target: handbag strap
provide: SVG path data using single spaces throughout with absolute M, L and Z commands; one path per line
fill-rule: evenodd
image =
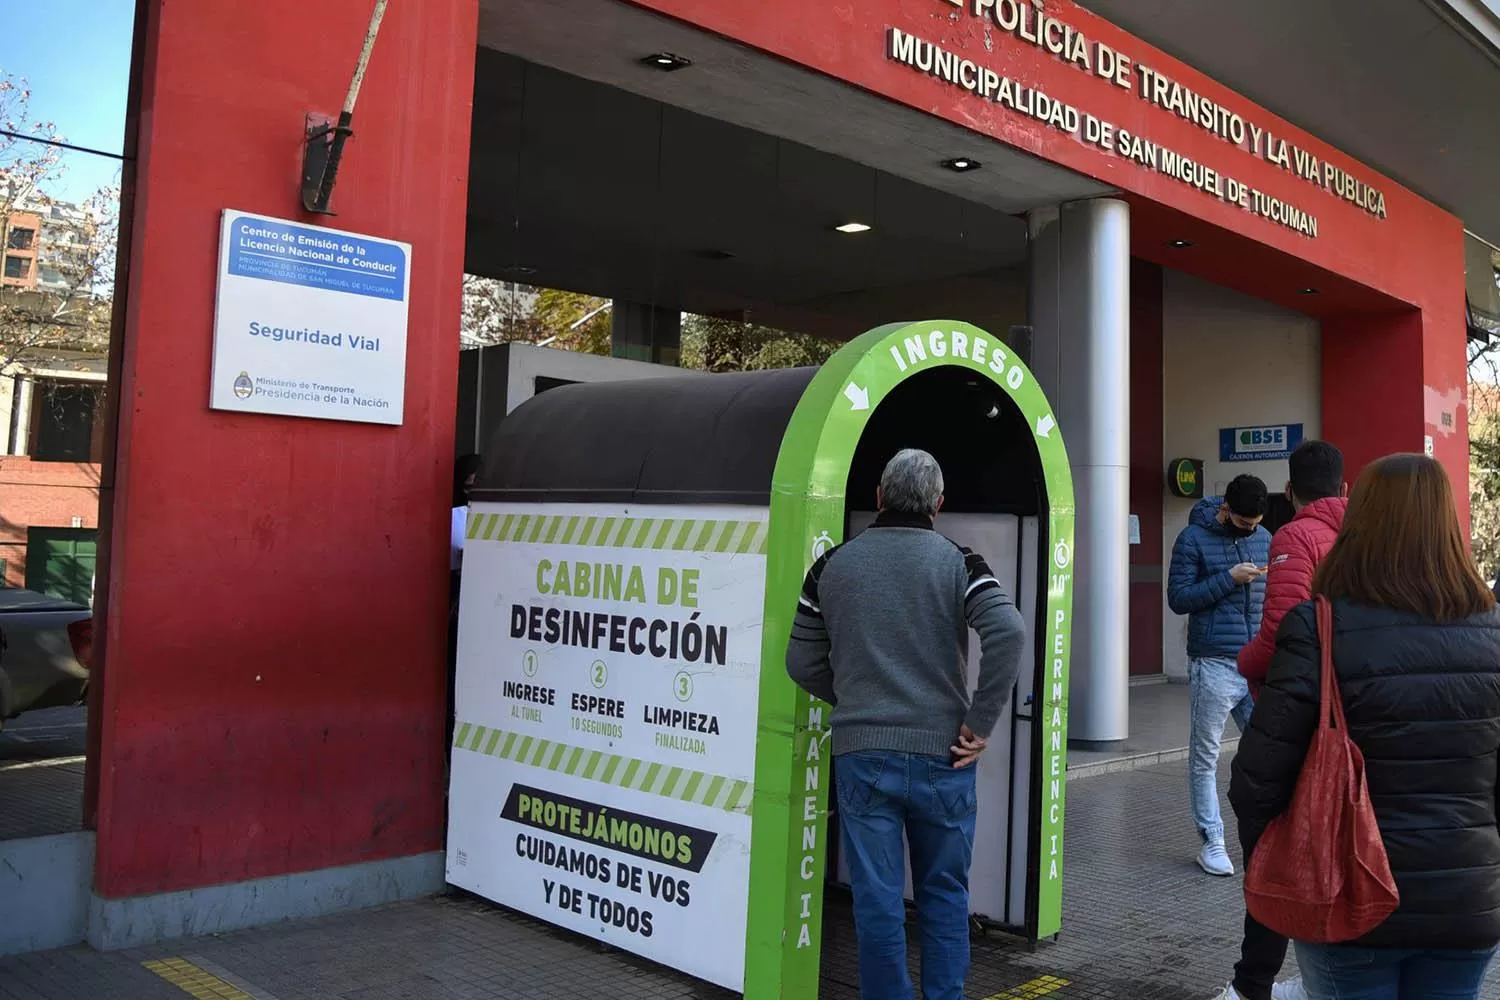
M 1315 603 L 1318 637 L 1320 649 L 1320 685 L 1321 689 L 1320 718 L 1320 728 L 1346 729 L 1344 711 L 1333 660 L 1334 631 L 1333 626 L 1333 608 L 1327 597 L 1318 596 Z

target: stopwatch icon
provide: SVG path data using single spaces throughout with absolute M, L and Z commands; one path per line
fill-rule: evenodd
M 834 543 L 830 533 L 825 530 L 813 540 L 811 551 L 812 558 L 816 561 L 829 551 L 833 547 Z

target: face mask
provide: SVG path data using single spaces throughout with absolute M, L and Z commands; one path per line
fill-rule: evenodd
M 1242 538 L 1248 537 L 1254 534 L 1256 529 L 1245 529 L 1240 527 L 1231 521 L 1226 521 L 1224 526 L 1232 536 Z

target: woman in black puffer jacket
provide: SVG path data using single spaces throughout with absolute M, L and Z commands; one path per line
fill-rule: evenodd
M 1371 798 L 1401 898 L 1398 910 L 1370 935 L 1347 945 L 1296 945 L 1305 988 L 1312 999 L 1475 998 L 1500 936 L 1500 838 L 1496 816 L 1497 753 L 1500 749 L 1500 614 L 1491 590 L 1478 574 L 1463 538 L 1446 472 L 1434 459 L 1397 454 L 1367 467 L 1354 489 L 1341 533 L 1314 580 L 1313 594 L 1330 597 L 1334 606 L 1334 659 L 1350 735 L 1365 757 Z M 1230 795 L 1247 855 L 1269 822 L 1289 806 L 1318 717 L 1320 658 L 1314 608 L 1310 602 L 1289 613 L 1281 626 L 1270 672 L 1234 762 Z

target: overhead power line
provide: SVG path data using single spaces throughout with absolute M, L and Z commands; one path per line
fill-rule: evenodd
M 121 153 L 115 153 L 77 145 L 58 140 L 50 139 L 4 129 L 0 129 L 0 136 L 31 142 L 51 147 L 123 161 L 131 158 Z

